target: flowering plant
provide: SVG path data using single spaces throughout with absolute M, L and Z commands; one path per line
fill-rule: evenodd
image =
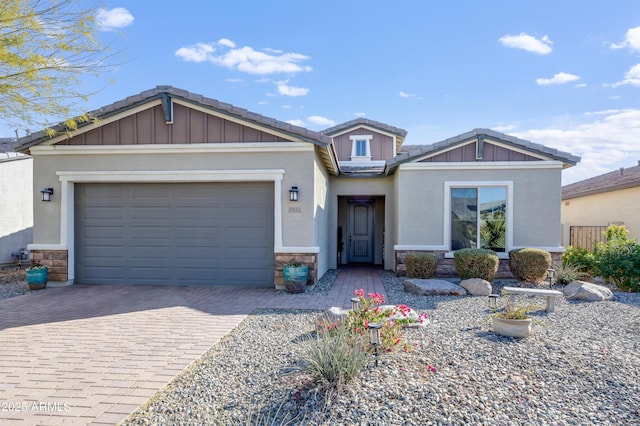
M 36 270 L 47 270 L 50 268 L 46 265 L 43 265 L 36 261 L 32 261 L 32 263 L 27 269 L 27 271 Z
M 416 322 L 414 318 L 409 317 L 410 308 L 405 305 L 396 305 L 392 308 L 382 308 L 385 301 L 384 295 L 376 293 L 368 293 L 366 298 L 363 289 L 354 290 L 354 295 L 359 299 L 359 303 L 356 309 L 350 311 L 348 317 L 346 325 L 347 329 L 352 333 L 356 335 L 367 336 L 369 324 L 374 323 L 380 323 L 382 326 L 380 335 L 381 337 L 381 342 L 380 349 L 390 351 L 401 346 L 406 352 L 410 347 L 405 340 L 401 330 L 403 325 Z M 419 316 L 417 321 L 421 323 L 427 319 L 426 314 Z

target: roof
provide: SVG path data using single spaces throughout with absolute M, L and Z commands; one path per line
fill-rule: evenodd
M 601 193 L 636 187 L 640 186 L 640 160 L 637 165 L 632 167 L 624 168 L 570 184 L 562 187 L 562 200 Z
M 399 151 L 407 135 L 407 131 L 403 129 L 377 121 L 365 118 L 358 118 L 353 120 L 346 122 L 324 130 L 321 133 L 328 136 L 333 137 L 357 127 L 366 126 L 382 132 L 389 133 L 395 136 L 396 144 L 396 151 Z
M 156 88 L 148 90 L 90 112 L 88 115 L 93 118 L 102 119 L 121 113 L 153 100 L 167 98 L 174 98 L 190 102 L 219 113 L 279 131 L 305 141 L 324 147 L 328 146 L 331 142 L 331 138 L 323 134 L 268 117 L 210 98 L 170 86 L 157 86 Z M 15 143 L 14 150 L 19 151 L 25 151 L 29 148 L 50 139 L 43 130 L 21 138 Z M 63 123 L 53 127 L 56 132 L 64 133 L 66 129 Z M 93 123 L 80 123 L 79 129 Z
M 535 155 L 546 157 L 555 160 L 561 161 L 568 166 L 576 165 L 580 161 L 580 157 L 539 144 L 499 132 L 488 129 L 479 128 L 430 145 L 421 145 L 405 146 L 401 152 L 393 159 L 387 162 L 387 173 L 390 173 L 403 163 L 412 162 L 426 157 L 430 157 L 459 145 L 463 145 L 468 143 L 481 137 L 498 142 L 504 145 L 509 146 L 523 150 Z

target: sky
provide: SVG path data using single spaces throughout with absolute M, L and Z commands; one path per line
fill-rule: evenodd
M 256 113 L 318 131 L 362 116 L 407 130 L 406 144 L 431 144 L 477 128 L 489 128 L 582 157 L 578 165 L 563 171 L 563 185 L 640 163 L 640 0 L 528 1 L 429 1 L 327 0 L 320 2 L 296 0 L 245 1 L 239 0 L 152 2 L 106 0 L 98 15 L 99 39 L 117 53 L 117 67 L 106 75 L 82 78 L 80 85 L 92 94 L 77 114 L 104 106 L 160 85 L 169 85 L 240 107 Z M 14 136 L 13 130 L 0 129 L 0 136 Z

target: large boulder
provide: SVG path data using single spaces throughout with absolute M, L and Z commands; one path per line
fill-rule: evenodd
M 563 292 L 567 299 L 572 300 L 596 301 L 611 300 L 614 294 L 608 288 L 588 282 L 578 281 L 574 281 L 563 288 Z
M 470 295 L 481 296 L 489 296 L 492 292 L 492 286 L 490 282 L 481 278 L 469 278 L 471 279 L 462 280 L 459 285 L 464 288 Z
M 347 319 L 349 310 L 344 309 L 337 307 L 331 307 L 322 313 L 321 313 L 316 322 L 318 324 L 328 325 L 333 323 L 340 324 Z
M 446 295 L 463 296 L 467 295 L 467 291 L 462 287 L 448 281 L 436 279 L 408 279 L 404 281 L 404 288 L 405 292 L 417 295 Z

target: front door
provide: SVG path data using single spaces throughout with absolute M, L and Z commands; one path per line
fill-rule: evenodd
M 350 201 L 348 211 L 348 221 L 349 225 L 347 242 L 348 248 L 348 262 L 353 263 L 373 263 L 374 259 L 373 246 L 373 230 L 374 226 L 373 221 L 374 214 L 373 202 L 369 201 L 364 202 Z

